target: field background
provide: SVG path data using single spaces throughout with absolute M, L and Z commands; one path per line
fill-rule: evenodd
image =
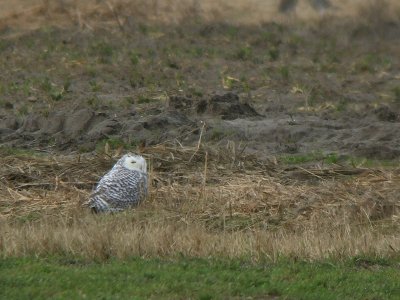
M 307 21 L 322 19 L 327 15 L 337 17 L 362 18 L 364 22 L 368 22 L 367 17 L 379 18 L 380 13 L 385 12 L 387 17 L 397 18 L 400 5 L 396 0 L 375 1 L 371 0 L 335 0 L 331 1 L 317 0 L 273 0 L 267 1 L 257 0 L 243 1 L 239 0 L 225 1 L 168 0 L 164 1 L 154 0 L 150 1 L 130 0 L 100 1 L 90 0 L 83 3 L 72 0 L 55 1 L 37 0 L 15 0 L 12 4 L 4 2 L 0 4 L 0 16 L 4 23 L 16 25 L 20 27 L 26 27 L 46 25 L 56 22 L 60 24 L 70 24 L 89 19 L 97 24 L 99 22 L 116 21 L 113 10 L 121 14 L 158 22 L 176 23 L 186 18 L 192 18 L 194 13 L 206 21 L 219 21 L 223 19 L 235 24 L 257 24 L 274 21 L 287 22 L 294 18 Z M 370 16 L 365 15 L 359 16 L 369 10 Z M 43 13 L 51 13 L 44 17 Z M 290 13 L 289 17 L 283 14 Z
M 136 1 L 22 1 L 0 2 L 0 239 L 0 284 L 6 298 L 79 298 L 118 297 L 222 299 L 246 297 L 280 299 L 317 299 L 322 298 L 396 299 L 400 294 L 400 214 L 400 170 L 400 3 L 396 1 Z M 150 164 L 149 198 L 137 208 L 116 215 L 92 215 L 85 205 L 95 184 L 122 154 L 129 151 L 140 152 Z M 126 288 L 126 279 L 135 283 Z

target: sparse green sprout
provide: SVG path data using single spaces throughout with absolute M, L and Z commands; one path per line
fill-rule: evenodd
M 8 90 L 13 93 L 18 91 L 19 89 L 19 84 L 16 82 L 12 82 L 9 86 Z
M 279 59 L 279 54 L 280 56 L 279 49 L 275 47 L 274 47 L 270 49 L 269 49 L 268 53 L 270 61 L 275 61 Z
M 89 152 L 93 150 L 90 146 L 86 145 L 80 145 L 78 148 L 79 153 L 85 153 Z
M 54 90 L 50 93 L 50 97 L 55 101 L 57 101 L 61 100 L 63 96 L 65 91 L 63 90 L 65 89 L 60 89 L 62 90 Z
M 48 49 L 44 49 L 40 54 L 40 59 L 45 60 L 49 59 L 50 54 L 50 50 Z
M 341 112 L 345 111 L 348 105 L 348 101 L 347 100 L 343 98 L 343 99 L 340 100 L 336 106 L 336 110 L 339 112 Z
M 332 64 L 340 63 L 340 57 L 336 51 L 332 51 L 328 53 L 328 61 Z
M 314 162 L 323 162 L 329 164 L 336 164 L 339 160 L 339 156 L 335 153 L 323 154 L 322 152 L 316 151 L 318 152 L 313 152 L 305 154 L 291 155 L 285 155 L 281 157 L 282 162 L 286 164 L 302 164 Z
M 46 118 L 50 115 L 50 111 L 49 108 L 44 108 L 46 109 L 42 109 L 41 112 L 42 116 L 46 117 Z
M 324 159 L 325 162 L 329 164 L 337 164 L 337 163 L 339 159 L 337 154 L 336 153 L 333 153 L 326 155 Z
M 355 67 L 356 71 L 363 72 L 373 72 L 374 70 L 373 62 L 374 60 L 374 56 L 370 54 L 366 56 L 365 56 L 357 62 L 356 63 L 354 69 Z
M 229 26 L 229 27 L 226 32 L 227 32 L 227 35 L 232 39 L 236 38 L 238 34 L 238 28 L 233 26 Z
M 21 87 L 24 94 L 24 95 L 28 96 L 31 95 L 31 81 L 29 80 L 25 80 L 22 85 L 22 87 Z
M 242 76 L 240 79 L 242 86 L 244 92 L 249 93 L 251 89 L 250 90 L 250 86 L 247 78 L 245 77 L 247 76 Z
M 156 50 L 152 48 L 148 48 L 147 53 L 148 56 L 153 62 L 157 56 L 157 52 Z
M 395 86 L 397 87 L 393 88 L 393 92 L 395 101 L 399 103 L 400 103 L 400 86 Z
M 355 63 L 354 67 L 355 71 L 362 72 L 368 72 L 372 73 L 377 71 L 380 69 L 387 69 L 391 67 L 391 61 L 389 57 L 382 57 L 376 54 L 371 53 L 364 56 L 358 61 Z
M 130 73 L 129 80 L 131 87 L 136 88 L 145 86 L 146 82 L 145 81 L 146 79 L 143 74 L 144 74 L 140 68 L 133 68 Z
M 114 54 L 114 48 L 108 43 L 104 41 L 100 42 L 98 42 L 93 45 L 92 47 L 92 51 L 99 57 L 99 61 L 102 63 L 106 64 L 111 63 L 113 54 Z
M 47 77 L 45 77 L 40 84 L 40 88 L 45 92 L 46 92 L 51 99 L 55 101 L 58 101 L 62 99 L 66 91 L 64 86 L 65 86 L 66 84 L 68 88 L 68 82 L 64 83 L 64 85 L 63 87 L 57 87 L 57 85 L 51 82 L 49 78 Z
M 28 106 L 24 104 L 24 105 L 21 106 L 17 109 L 18 115 L 23 116 L 27 115 L 29 112 L 29 108 Z
M 252 48 L 248 46 L 243 46 L 245 47 L 242 47 L 236 52 L 235 57 L 236 59 L 243 60 L 243 61 L 251 59 L 253 54 Z
M 193 95 L 197 97 L 202 97 L 204 93 L 203 92 L 200 88 L 194 87 L 190 87 L 189 90 L 189 92 Z
M 379 159 L 370 159 L 363 157 L 357 157 L 349 156 L 347 157 L 346 158 L 346 162 L 350 165 L 355 168 L 365 167 L 370 168 L 385 167 L 389 168 L 398 167 L 399 165 L 399 160 L 397 159 L 389 159 L 385 160 Z
M 199 47 L 194 47 L 194 48 L 190 50 L 190 52 L 194 57 L 199 58 L 203 57 L 204 53 L 205 52 L 203 48 Z
M 178 70 L 179 68 L 180 70 L 180 67 L 176 61 L 169 59 L 167 62 L 168 67 L 174 69 Z
M 297 47 L 304 43 L 304 38 L 298 35 L 294 34 L 288 40 L 288 45 L 294 49 L 295 51 L 297 48 Z
M 140 60 L 140 54 L 135 51 L 131 51 L 130 55 L 128 56 L 130 56 L 130 60 L 132 64 L 133 65 L 135 66 L 139 64 Z
M 48 77 L 45 77 L 41 83 L 40 86 L 43 91 L 49 93 L 52 91 L 52 84 L 49 79 Z
M 99 108 L 100 104 L 100 100 L 97 96 L 93 96 L 95 97 L 92 97 L 87 100 L 87 104 L 93 108 L 94 109 L 95 109 Z
M 96 77 L 97 75 L 97 70 L 95 66 L 93 65 L 89 65 L 86 67 L 86 71 L 87 75 L 89 75 L 91 77 Z
M 285 81 L 289 80 L 290 75 L 289 68 L 288 66 L 281 66 L 278 71 L 279 71 L 280 76 L 281 74 L 282 79 L 287 80 Z
M 229 76 L 223 76 L 222 81 L 223 88 L 227 90 L 231 90 L 233 89 L 241 86 L 241 81 L 239 79 Z
M 304 154 L 302 155 L 286 155 L 281 158 L 284 164 L 301 164 L 317 160 L 314 154 Z
M 10 43 L 9 41 L 4 39 L 5 40 L 0 40 L 0 53 L 6 50 Z
M 144 35 L 147 35 L 149 32 L 149 28 L 146 24 L 142 23 L 138 25 L 138 28 L 140 32 Z
M 143 95 L 139 95 L 137 102 L 139 104 L 147 104 L 153 101 L 155 100 L 151 99 L 150 98 Z
M 91 85 L 92 92 L 97 92 L 101 90 L 101 84 L 100 84 L 95 80 L 90 80 L 89 83 L 90 87 Z
M 306 99 L 306 106 L 310 106 L 311 107 L 315 106 L 315 105 L 317 101 L 317 94 L 314 89 L 310 88 L 311 89 L 308 89 L 305 95 Z
M 277 46 L 281 43 L 281 37 L 282 35 L 280 33 L 278 34 L 275 32 L 268 30 L 267 31 L 263 31 L 261 35 L 262 39 L 264 40 L 267 45 L 276 47 Z M 281 32 L 284 29 L 281 29 L 277 30 Z
M 186 89 L 187 84 L 186 82 L 186 78 L 184 74 L 179 72 L 178 71 L 175 75 L 175 79 L 177 87 L 181 89 Z
M 66 81 L 65 79 L 63 86 L 64 92 L 68 92 L 70 91 L 71 83 L 71 82 L 68 78 Z
M 211 131 L 210 136 L 210 140 L 219 140 L 223 138 L 225 135 L 226 137 L 226 133 L 223 129 L 219 128 L 213 128 Z
M 125 97 L 124 100 L 124 106 L 128 108 L 133 104 L 135 103 L 135 101 L 133 97 Z
M 35 150 L 30 149 L 18 148 L 16 147 L 0 146 L 0 155 L 3 157 L 9 156 L 22 157 L 33 157 L 42 156 L 44 155 L 43 152 L 33 151 Z
M 5 88 L 5 86 L 1 86 L 0 89 L 0 93 L 4 92 L 7 90 L 12 93 L 18 93 L 22 92 L 25 96 L 27 96 L 31 95 L 31 82 L 30 80 L 26 80 L 21 83 L 17 81 L 16 82 L 12 82 L 8 87 L 8 89 Z

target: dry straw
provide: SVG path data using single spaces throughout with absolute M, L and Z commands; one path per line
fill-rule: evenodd
M 0 27 L 16 27 L 23 30 L 32 30 L 45 26 L 69 27 L 78 25 L 82 30 L 94 30 L 100 27 L 109 29 L 116 28 L 123 32 L 129 32 L 136 24 L 141 22 L 152 23 L 175 24 L 189 20 L 200 20 L 211 23 L 229 23 L 243 25 L 257 25 L 269 22 L 291 23 L 298 20 L 314 23 L 325 20 L 332 21 L 332 17 L 349 19 L 375 26 L 388 22 L 395 22 L 399 21 L 400 2 L 396 0 L 330 0 L 331 6 L 325 10 L 314 9 L 311 1 L 303 0 L 292 3 L 298 3 L 290 11 L 281 10 L 283 0 L 221 0 L 217 1 L 207 0 L 198 1 L 176 0 L 109 0 L 105 1 L 91 0 L 84 1 L 62 0 L 13 0 L 12 4 L 0 3 Z
M 398 170 L 383 171 L 366 169 L 308 169 L 298 168 L 287 170 L 276 164 L 259 161 L 256 157 L 239 155 L 240 151 L 230 144 L 226 149 L 214 149 L 203 146 L 188 148 L 177 143 L 142 149 L 151 166 L 150 194 L 147 200 L 135 209 L 113 215 L 91 215 L 87 208 L 83 205 L 99 177 L 109 169 L 116 159 L 108 155 L 81 157 L 2 157 L 0 171 L 0 252 L 3 256 L 46 255 L 62 254 L 75 255 L 96 259 L 106 259 L 110 257 L 127 257 L 133 255 L 148 256 L 173 256 L 180 255 L 209 257 L 214 256 L 240 257 L 245 256 L 257 260 L 266 258 L 274 260 L 281 256 L 291 256 L 309 259 L 319 259 L 327 257 L 345 258 L 356 255 L 397 256 L 400 248 L 399 225 L 399 206 L 400 178 Z

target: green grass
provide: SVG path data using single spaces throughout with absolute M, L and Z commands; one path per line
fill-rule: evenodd
M 397 87 L 393 88 L 393 91 L 392 89 L 395 99 L 395 100 L 398 104 L 400 101 L 400 86 L 395 86 Z
M 284 155 L 280 157 L 280 161 L 285 164 L 294 165 L 299 165 L 309 163 L 317 162 L 327 164 L 338 164 L 346 166 L 359 167 L 369 168 L 384 167 L 395 167 L 399 166 L 399 160 L 397 159 L 388 160 L 376 159 L 370 159 L 362 157 L 357 157 L 344 155 L 340 155 L 336 153 L 323 154 L 322 152 L 313 152 L 309 153 L 290 155 Z
M 306 154 L 290 155 L 285 155 L 281 157 L 282 162 L 286 164 L 301 164 L 311 162 L 321 161 L 326 163 L 329 164 L 334 164 L 338 162 L 338 158 L 337 154 L 333 153 L 324 155 L 323 153 L 319 152 L 314 152 Z
M 290 74 L 289 67 L 285 66 L 281 66 L 283 67 L 280 67 L 278 71 L 282 78 L 282 79 L 286 81 L 289 80 L 290 76 Z
M 27 157 L 32 157 L 45 156 L 46 154 L 47 153 L 37 151 L 30 149 L 17 148 L 13 147 L 4 146 L 0 146 L 0 155 L 4 157 L 5 156 Z
M 284 261 L 274 264 L 253 264 L 243 261 L 193 259 L 167 260 L 133 258 L 126 261 L 111 261 L 104 264 L 64 258 L 43 260 L 31 258 L 9 258 L 0 260 L 0 298 L 5 299 L 139 299 L 219 299 L 253 297 L 267 298 L 279 297 L 283 299 L 400 299 L 400 269 L 398 263 L 376 260 L 355 260 L 345 263 L 333 264 L 329 262 L 312 263 Z
M 244 60 L 249 60 L 253 55 L 253 51 L 251 47 L 245 46 L 244 47 L 240 47 L 236 52 L 234 56 L 236 59 L 246 61 Z
M 386 69 L 385 70 L 390 68 L 392 63 L 390 58 L 385 56 L 381 56 L 374 53 L 370 53 L 361 57 L 355 64 L 354 67 L 356 71 L 361 72 L 368 72 L 372 73 L 382 69 Z
M 360 157 L 346 157 L 347 161 L 346 159 L 347 164 L 348 164 L 354 167 L 364 167 L 368 168 L 381 167 L 389 167 L 387 168 L 394 167 L 398 167 L 400 163 L 399 159 L 389 159 L 385 160 L 381 159 L 371 159 Z
M 147 104 L 153 102 L 155 102 L 155 100 L 145 96 L 146 95 L 139 95 L 137 101 L 138 104 Z

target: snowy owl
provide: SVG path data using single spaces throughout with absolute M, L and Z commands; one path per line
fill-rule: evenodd
M 89 207 L 95 212 L 117 212 L 136 205 L 147 196 L 147 166 L 146 161 L 141 155 L 127 154 L 118 160 L 118 161 L 108 173 L 102 177 L 89 199 Z

